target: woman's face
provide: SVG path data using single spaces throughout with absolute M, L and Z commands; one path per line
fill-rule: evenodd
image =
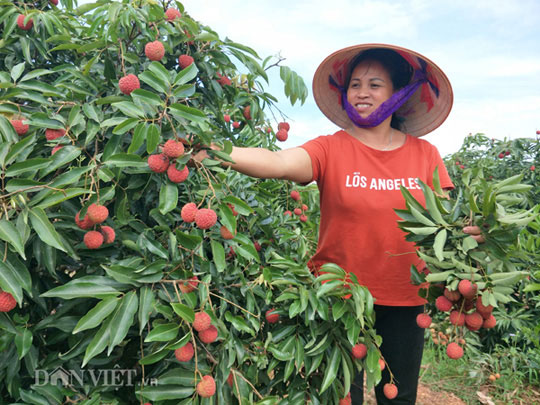
M 349 86 L 347 90 L 347 100 L 356 110 L 363 119 L 374 111 L 393 94 L 393 86 L 390 75 L 384 67 L 377 61 L 372 61 L 366 60 L 357 65 L 351 75 Z

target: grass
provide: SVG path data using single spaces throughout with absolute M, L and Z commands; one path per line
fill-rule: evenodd
M 526 373 L 501 367 L 503 359 L 494 359 L 488 355 L 483 355 L 472 348 L 466 348 L 464 357 L 455 361 L 446 357 L 445 346 L 437 345 L 428 340 L 425 346 L 420 380 L 434 391 L 446 391 L 454 394 L 469 405 L 476 405 L 480 404 L 478 392 L 488 397 L 497 405 L 507 404 L 518 405 L 525 405 L 540 404 L 540 387 L 527 384 Z M 488 376 L 500 372 L 500 378 L 492 382 Z M 509 352 L 507 357 L 511 357 Z

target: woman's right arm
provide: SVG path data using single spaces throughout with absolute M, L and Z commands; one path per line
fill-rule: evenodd
M 233 147 L 230 157 L 236 162 L 234 163 L 223 162 L 223 166 L 231 166 L 234 170 L 253 177 L 262 178 L 276 178 L 289 180 L 300 183 L 309 183 L 312 179 L 312 168 L 311 159 L 307 151 L 302 148 L 298 147 L 276 151 L 272 151 L 262 148 L 255 148 Z

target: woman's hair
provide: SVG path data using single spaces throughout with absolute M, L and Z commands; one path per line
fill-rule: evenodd
M 365 61 L 374 61 L 378 62 L 386 69 L 390 76 L 392 83 L 394 92 L 406 86 L 410 81 L 413 75 L 413 68 L 403 57 L 393 50 L 381 48 L 376 48 L 372 49 L 369 49 L 358 54 L 350 61 L 348 68 L 344 87 L 345 91 L 348 89 L 353 71 L 359 64 Z M 391 123 L 391 127 L 400 130 L 402 120 L 397 117 L 393 113 Z

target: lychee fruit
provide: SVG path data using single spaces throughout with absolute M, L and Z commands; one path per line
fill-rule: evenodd
M 254 246 L 257 252 L 260 252 L 262 247 L 261 246 L 257 241 L 254 241 Z
M 197 384 L 196 389 L 198 395 L 204 398 L 208 398 L 213 396 L 215 394 L 216 390 L 216 385 L 213 377 L 209 375 L 204 375 L 206 376 L 203 376 L 201 381 Z
M 85 216 L 83 220 L 80 220 L 80 212 L 78 212 L 75 216 L 75 222 L 77 226 L 81 229 L 86 230 L 92 227 L 94 224 L 87 214 Z
M 234 127 L 232 128 L 238 129 L 240 126 L 240 122 L 236 121 L 234 122 L 233 122 L 232 126 Z
M 427 328 L 431 325 L 432 319 L 429 315 L 425 313 L 422 313 L 417 316 L 416 321 L 417 325 L 421 328 Z
M 226 114 L 223 117 L 224 121 L 227 123 L 228 123 L 232 120 L 231 119 L 230 115 Z
M 197 276 L 192 276 L 189 280 L 183 281 L 178 284 L 178 286 L 181 292 L 186 294 L 191 292 L 195 290 L 197 287 L 199 281 Z
M 148 58 L 149 59 L 153 61 L 159 61 L 164 57 L 165 51 L 164 45 L 159 41 L 157 39 L 156 41 L 150 42 L 145 45 L 145 54 Z
M 477 292 L 477 287 L 474 283 L 473 285 L 470 280 L 464 279 L 459 282 L 458 287 L 459 292 L 463 295 L 463 297 L 467 299 L 471 299 L 474 298 Z
M 46 139 L 50 141 L 61 137 L 65 135 L 66 132 L 65 129 L 46 129 L 45 134 Z
M 200 339 L 203 343 L 208 344 L 212 343 L 216 340 L 218 335 L 218 331 L 216 327 L 214 325 L 210 325 L 207 329 L 202 331 L 198 334 Z
M 183 143 L 172 139 L 166 141 L 163 147 L 163 154 L 172 159 L 177 158 L 183 155 L 185 150 Z
M 458 359 L 462 357 L 463 355 L 463 348 L 456 343 L 452 342 L 447 345 L 447 347 L 446 352 L 448 357 L 452 359 Z
M 349 392 L 346 397 L 343 398 L 339 400 L 339 405 L 352 405 L 352 401 L 350 392 Z
M 384 360 L 380 358 L 378 361 L 380 368 L 381 371 L 385 369 L 386 365 Z
M 449 318 L 450 322 L 455 325 L 458 326 L 463 326 L 465 323 L 465 316 L 463 313 L 456 310 L 452 311 L 451 312 Z
M 94 224 L 98 224 L 104 222 L 108 217 L 109 213 L 108 209 L 104 206 L 93 203 L 88 207 L 87 214 L 89 218 Z
M 187 344 L 181 347 L 176 349 L 174 353 L 177 360 L 181 362 L 188 362 L 193 358 L 194 354 L 194 349 L 192 343 L 188 342 Z
M 175 19 L 177 18 L 181 18 L 181 13 L 176 9 L 172 8 L 168 8 L 165 13 L 167 21 L 171 22 Z
M 129 74 L 119 79 L 119 88 L 122 93 L 128 95 L 130 95 L 132 91 L 133 91 L 140 88 L 140 84 L 139 80 L 137 76 L 133 74 Z
M 230 230 L 225 226 L 223 224 L 220 229 L 220 233 L 223 238 L 227 240 L 233 239 L 234 237 L 234 236 Z
M 445 297 L 449 300 L 453 302 L 457 302 L 461 298 L 461 294 L 458 290 L 454 291 L 448 290 L 448 288 L 445 288 L 443 293 Z
M 170 164 L 169 160 L 165 154 L 154 154 L 149 156 L 148 157 L 148 165 L 151 170 L 156 173 L 161 173 L 166 172 Z
M 288 138 L 288 133 L 286 130 L 282 129 L 281 129 L 276 133 L 276 137 L 279 141 L 283 142 L 287 140 Z
M 56 6 L 58 5 L 59 0 L 49 0 L 49 4 L 50 3 Z
M 197 331 L 199 332 L 208 329 L 211 324 L 211 319 L 209 315 L 205 312 L 202 311 L 200 312 L 195 313 L 195 318 L 193 324 L 193 328 Z
M 0 291 L 0 312 L 8 312 L 14 309 L 15 308 L 17 303 L 11 293 L 4 291 Z
M 288 132 L 290 130 L 290 126 L 289 123 L 285 122 L 280 122 L 278 125 L 278 130 L 284 129 L 284 130 Z
M 189 170 L 187 166 L 186 166 L 181 170 L 176 169 L 175 165 L 171 164 L 168 168 L 167 171 L 167 175 L 170 181 L 174 183 L 179 183 L 183 182 L 187 179 L 189 174 Z
M 291 190 L 290 196 L 293 200 L 298 201 L 300 200 L 300 193 L 298 191 L 294 190 L 292 192 Z
M 103 235 L 100 232 L 96 231 L 88 231 L 84 236 L 83 241 L 87 248 L 90 249 L 96 249 L 102 246 L 104 239 Z
M 197 226 L 201 229 L 208 229 L 215 225 L 217 221 L 217 215 L 214 210 L 204 208 L 197 211 L 195 215 L 195 221 Z
M 484 320 L 482 316 L 477 312 L 473 312 L 473 313 L 465 315 L 465 324 L 468 329 L 473 331 L 478 330 L 482 327 Z
M 496 324 L 496 319 L 491 313 L 490 316 L 486 319 L 483 322 L 482 327 L 485 329 L 489 329 L 493 328 Z
M 362 343 L 358 343 L 352 347 L 352 354 L 355 359 L 362 359 L 366 356 L 367 352 L 367 347 L 366 345 Z
M 184 69 L 190 66 L 194 62 L 194 58 L 192 56 L 184 54 L 181 54 L 178 59 L 178 63 L 181 69 Z
M 308 218 L 305 214 L 301 214 L 303 215 L 300 215 L 299 220 L 302 222 L 307 222 Z
M 383 387 L 383 392 L 386 398 L 391 399 L 397 398 L 396 397 L 398 393 L 398 389 L 396 385 L 391 383 L 386 383 Z
M 476 308 L 477 312 L 481 314 L 481 316 L 485 319 L 489 318 L 493 310 L 493 306 L 491 305 L 485 306 L 482 302 L 482 297 L 478 295 L 476 303 Z
M 63 145 L 57 145 L 51 149 L 51 156 L 53 155 L 59 150 L 63 148 Z
M 29 30 L 33 27 L 33 19 L 29 18 L 26 24 L 24 22 L 26 16 L 22 14 L 20 14 L 17 19 L 17 24 L 19 28 L 26 31 Z
M 284 216 L 292 216 L 292 212 L 289 210 L 288 210 L 284 212 Z
M 252 119 L 250 110 L 250 106 L 245 106 L 243 110 L 243 115 L 246 120 L 250 120 Z
M 232 372 L 230 372 L 227 378 L 227 383 L 232 389 L 234 382 L 234 377 Z
M 302 211 L 301 208 L 295 208 L 294 210 L 294 214 L 298 216 L 302 215 Z
M 196 203 L 191 202 L 184 205 L 181 210 L 181 216 L 184 221 L 190 223 L 194 222 L 195 220 L 196 212 L 197 214 L 198 210 Z
M 271 324 L 277 323 L 279 320 L 280 316 L 279 314 L 275 312 L 275 309 L 271 309 L 267 311 L 265 315 L 266 321 Z
M 222 87 L 226 85 L 231 86 L 232 83 L 230 79 L 225 75 L 219 74 L 221 73 L 216 73 L 219 79 L 217 81 Z
M 104 242 L 102 243 L 106 244 L 113 243 L 115 239 L 115 232 L 113 228 L 109 226 L 102 226 L 100 230 L 104 237 Z
M 437 298 L 435 302 L 436 308 L 440 311 L 445 312 L 450 311 L 453 305 L 453 303 L 447 298 L 443 295 L 442 295 Z
M 24 135 L 28 132 L 29 128 L 29 125 L 23 123 L 23 120 L 16 119 L 10 121 L 17 134 L 20 136 Z

